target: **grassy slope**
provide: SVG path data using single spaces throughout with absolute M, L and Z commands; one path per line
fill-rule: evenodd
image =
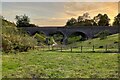
M 118 47 L 118 43 L 115 44 L 114 42 L 118 42 L 118 34 L 114 34 L 109 36 L 105 39 L 101 40 L 98 38 L 88 40 L 81 42 L 77 42 L 71 45 L 75 45 L 76 43 L 76 46 L 81 46 L 81 45 L 86 47 L 90 47 L 94 45 L 95 45 L 96 48 L 99 48 L 99 46 L 104 46 L 104 48 L 107 44 L 109 47 L 110 48 L 117 48 Z

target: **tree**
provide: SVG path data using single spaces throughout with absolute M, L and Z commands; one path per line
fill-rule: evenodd
M 77 20 L 75 18 L 71 18 L 71 19 L 67 21 L 66 26 L 73 26 L 76 22 L 77 24 Z
M 23 15 L 18 16 L 17 14 L 15 19 L 18 20 L 16 21 L 17 27 L 28 27 L 29 25 L 30 20 L 29 17 L 24 14 L 25 15 Z
M 84 13 L 82 17 L 83 17 L 83 21 L 88 20 L 90 20 L 90 16 L 89 13 Z
M 82 21 L 83 21 L 83 16 L 79 16 L 77 20 L 78 20 L 78 23 Z
M 99 26 L 109 26 L 110 24 L 109 25 L 110 18 L 106 15 L 108 14 L 101 15 L 103 14 L 98 14 L 98 15 L 93 18 L 93 19 L 95 23 L 93 24 L 97 24 Z
M 75 18 L 71 18 L 71 19 L 67 21 L 66 26 L 92 26 L 94 23 L 95 22 L 91 19 L 90 18 L 89 13 L 85 13 L 81 16 L 78 16 L 77 21 Z
M 80 22 L 82 22 L 86 20 L 90 20 L 90 18 L 89 13 L 85 13 L 81 16 L 78 16 L 77 20 L 78 24 Z
M 109 23 L 110 19 L 107 14 L 101 15 L 103 14 L 99 14 L 92 19 L 90 17 L 89 13 L 85 13 L 81 16 L 78 16 L 77 21 L 75 18 L 71 18 L 71 19 L 67 21 L 66 26 L 80 26 L 78 27 L 83 26 L 109 26 L 110 24 Z
M 98 21 L 99 22 L 102 15 L 103 14 L 99 14 L 93 18 L 94 21 L 96 25 L 98 25 Z
M 113 26 L 119 26 L 120 24 L 120 13 L 115 17 L 114 18 Z

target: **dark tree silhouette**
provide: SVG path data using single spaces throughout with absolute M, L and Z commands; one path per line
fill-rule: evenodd
M 73 26 L 76 22 L 77 24 L 77 20 L 75 18 L 71 18 L 71 19 L 67 21 L 66 26 Z
M 120 24 L 120 13 L 115 17 L 114 18 L 113 26 L 119 26 Z
M 67 21 L 66 26 L 70 27 L 73 26 L 91 26 L 96 25 L 93 19 L 91 19 L 89 13 L 85 13 L 81 16 L 78 16 L 77 21 L 75 18 L 71 18 L 71 19 Z
M 30 18 L 24 14 L 25 15 L 20 15 L 19 17 L 17 14 L 15 19 L 18 21 L 16 21 L 17 27 L 28 27 L 29 26 Z
M 82 22 L 83 20 L 83 16 L 79 16 L 77 20 L 79 21 L 77 22 Z
M 97 24 L 99 26 L 109 26 L 110 24 L 109 25 L 110 18 L 106 15 L 108 14 L 101 15 L 103 14 L 98 14 L 98 15 L 93 18 L 93 19 L 95 23 L 93 24 Z

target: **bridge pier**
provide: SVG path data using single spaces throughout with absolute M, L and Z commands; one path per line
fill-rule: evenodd
M 66 45 L 68 41 L 68 37 L 66 35 L 61 42 L 63 42 L 60 44 Z M 50 42 L 50 37 L 52 36 L 47 36 L 46 38 L 46 42 L 45 40 L 46 44 L 50 45 L 49 40 Z
M 49 42 L 50 40 L 48 36 L 45 41 L 48 46 L 49 44 Z
M 66 45 L 68 41 L 68 37 L 66 35 L 63 39 L 63 45 Z

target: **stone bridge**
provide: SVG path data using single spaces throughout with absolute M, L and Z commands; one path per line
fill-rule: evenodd
M 56 27 L 22 27 L 23 29 L 27 31 L 30 35 L 34 35 L 36 33 L 42 32 L 43 33 L 47 36 L 49 37 L 50 36 L 53 34 L 58 33 L 60 33 L 64 36 L 63 41 L 64 42 L 66 43 L 66 41 L 71 34 L 78 33 L 75 35 L 79 35 L 78 34 L 82 36 L 82 38 L 87 39 L 93 38 L 95 35 L 96 34 L 100 32 L 100 31 L 104 31 L 105 30 L 109 31 L 110 34 L 114 34 L 119 32 L 118 26 L 88 26 L 74 27 L 60 27 L 54 26 Z

